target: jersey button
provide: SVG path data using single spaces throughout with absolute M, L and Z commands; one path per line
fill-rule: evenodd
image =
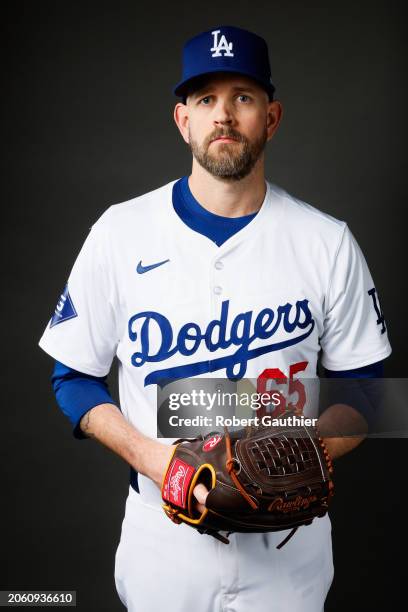
M 222 288 L 219 286 L 215 286 L 213 290 L 216 295 L 220 295 L 222 292 Z
M 225 265 L 221 262 L 223 261 L 216 261 L 215 264 L 215 268 L 218 270 L 222 270 L 224 266 Z

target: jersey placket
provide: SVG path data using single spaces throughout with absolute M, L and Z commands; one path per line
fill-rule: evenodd
M 226 250 L 220 247 L 218 253 L 210 259 L 210 281 L 209 285 L 211 310 L 210 315 L 210 321 L 216 319 L 220 316 L 223 299 L 224 300 L 229 298 L 225 296 L 225 274 L 228 273 L 225 269 L 226 264 L 228 267 L 228 259 Z M 222 383 L 217 383 L 215 386 L 215 391 L 222 391 L 223 387 Z M 213 371 L 212 360 L 210 359 L 209 367 L 210 373 Z

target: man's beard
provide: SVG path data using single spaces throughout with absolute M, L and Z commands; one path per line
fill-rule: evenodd
M 231 128 L 227 128 L 220 130 L 216 130 L 207 137 L 201 146 L 192 138 L 191 131 L 189 134 L 189 143 L 193 155 L 199 164 L 213 176 L 232 181 L 237 181 L 242 179 L 249 174 L 260 157 L 265 147 L 267 139 L 267 132 L 266 127 L 259 139 L 252 143 L 245 137 Z M 212 145 L 218 149 L 217 155 L 209 152 L 211 141 L 220 136 L 231 137 L 242 145 L 237 145 L 229 143 Z

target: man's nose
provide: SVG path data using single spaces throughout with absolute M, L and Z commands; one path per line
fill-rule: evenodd
M 215 125 L 232 125 L 235 120 L 233 112 L 231 106 L 228 102 L 224 101 L 220 101 L 215 107 L 214 120 Z

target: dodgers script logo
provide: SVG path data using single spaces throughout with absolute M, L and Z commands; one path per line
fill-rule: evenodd
M 219 319 L 212 319 L 205 330 L 201 330 L 200 326 L 193 322 L 186 322 L 175 335 L 170 321 L 162 314 L 152 311 L 137 313 L 130 318 L 128 324 L 128 334 L 131 342 L 137 342 L 140 349 L 131 355 L 132 366 L 140 367 L 149 362 L 159 363 L 177 354 L 187 357 L 195 354 L 203 342 L 210 353 L 223 349 L 224 356 L 206 360 L 168 368 L 157 369 L 146 376 L 144 385 L 157 384 L 161 387 L 180 378 L 187 378 L 224 369 L 228 378 L 239 380 L 245 376 L 248 361 L 270 352 L 281 350 L 301 342 L 311 334 L 315 326 L 315 322 L 309 308 L 309 300 L 297 300 L 295 305 L 288 303 L 279 306 L 275 311 L 270 308 L 264 308 L 255 316 L 252 310 L 239 314 L 230 322 L 229 317 L 229 300 L 223 301 Z M 278 330 L 286 332 L 287 337 L 283 340 L 254 348 L 249 348 L 255 340 L 268 340 L 274 336 Z M 155 352 L 151 350 L 150 337 L 159 331 L 159 347 Z M 135 331 L 136 325 L 140 328 L 139 332 Z
M 213 46 L 211 49 L 212 53 L 212 57 L 221 57 L 222 55 L 232 57 L 235 55 L 232 52 L 233 44 L 232 42 L 228 43 L 224 34 L 218 41 L 218 36 L 221 32 L 220 30 L 216 30 L 211 32 L 213 36 Z

